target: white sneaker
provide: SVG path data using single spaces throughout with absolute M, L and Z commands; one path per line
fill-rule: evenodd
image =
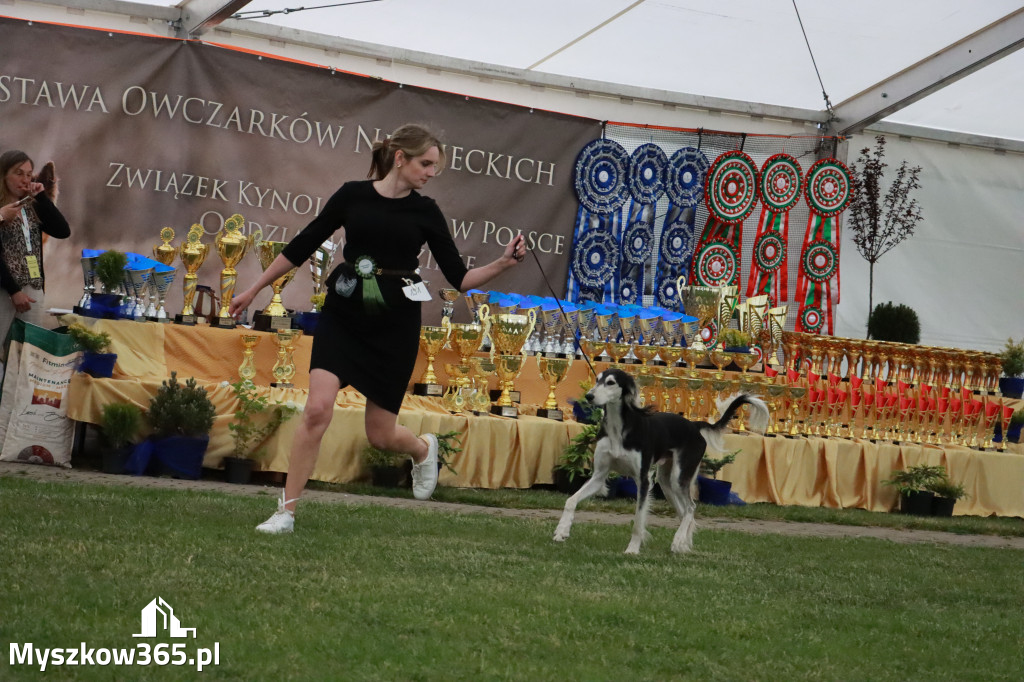
M 437 485 L 438 479 L 438 455 L 439 445 L 436 435 L 428 433 L 420 437 L 428 444 L 428 454 L 422 463 L 413 463 L 412 470 L 412 487 L 414 498 L 420 500 L 426 500 L 431 497 Z
M 278 509 L 270 518 L 256 527 L 257 531 L 270 534 L 281 534 L 293 532 L 294 526 L 294 514 L 285 507 L 286 504 L 296 500 L 286 500 L 283 489 L 278 504 Z

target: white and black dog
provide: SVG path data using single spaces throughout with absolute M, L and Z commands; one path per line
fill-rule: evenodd
M 634 478 L 637 485 L 636 515 L 627 554 L 638 554 L 642 543 L 648 535 L 645 527 L 651 484 L 652 465 L 657 465 L 658 481 L 666 497 L 682 519 L 671 545 L 673 553 L 692 550 L 695 503 L 691 495 L 691 487 L 706 449 L 724 451 L 723 433 L 731 419 L 744 404 L 751 405 L 751 428 L 762 433 L 768 424 L 769 410 L 763 401 L 750 395 L 740 394 L 719 403 L 721 415 L 716 423 L 690 421 L 677 414 L 656 412 L 637 406 L 637 385 L 630 375 L 619 369 L 608 369 L 598 375 L 595 385 L 586 395 L 594 405 L 603 407 L 604 413 L 595 450 L 592 478 L 575 494 L 568 499 L 554 536 L 554 541 L 565 541 L 569 536 L 578 503 L 603 489 L 610 471 Z

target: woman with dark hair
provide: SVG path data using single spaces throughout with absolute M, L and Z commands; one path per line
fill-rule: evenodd
M 32 161 L 24 151 L 12 150 L 0 154 L 0 286 L 7 292 L 7 296 L 0 294 L 0 343 L 4 340 L 15 317 L 39 326 L 45 326 L 44 286 L 45 282 L 42 249 L 43 233 L 62 240 L 70 235 L 69 224 L 44 191 L 44 185 L 34 179 Z
M 295 505 L 315 466 L 324 433 L 330 424 L 338 391 L 349 384 L 366 396 L 365 425 L 368 440 L 374 447 L 410 455 L 413 460 L 413 496 L 427 500 L 436 488 L 438 440 L 433 433 L 418 437 L 398 423 L 398 413 L 416 362 L 421 321 L 419 301 L 405 293 L 406 284 L 422 282 L 416 271 L 420 250 L 425 243 L 449 284 L 461 290 L 477 288 L 525 257 L 525 241 L 521 235 L 512 240 L 498 259 L 486 265 L 467 270 L 448 229 L 447 222 L 435 201 L 418 193 L 445 162 L 440 141 L 421 125 L 400 126 L 387 140 L 374 144 L 368 181 L 346 182 L 329 200 L 320 214 L 291 241 L 251 287 L 233 297 L 229 309 L 237 318 L 261 289 L 304 261 L 342 225 L 345 229 L 344 261 L 335 268 L 326 281 L 328 295 L 314 335 L 309 376 L 309 390 L 301 424 L 292 443 L 287 477 L 277 512 L 256 529 L 267 533 L 285 533 L 293 531 Z

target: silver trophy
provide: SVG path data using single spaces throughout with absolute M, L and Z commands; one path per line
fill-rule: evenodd
M 174 280 L 176 273 L 176 269 L 172 266 L 162 264 L 155 267 L 153 279 L 155 285 L 158 293 L 158 304 L 155 316 L 156 321 L 161 322 L 170 322 L 170 318 L 165 309 L 164 305 L 166 294 Z
M 135 318 L 136 300 L 133 291 L 132 285 L 129 279 L 129 271 L 126 266 L 122 273 L 122 278 L 121 288 L 124 293 L 120 307 L 118 312 L 125 318 Z
M 81 308 L 87 308 L 91 305 L 92 294 L 95 289 L 95 273 L 94 271 L 97 257 L 94 256 L 90 257 L 81 257 L 81 266 L 83 271 L 84 285 L 83 296 L 77 305 Z
M 313 293 L 311 300 L 313 307 L 313 312 L 319 312 L 322 308 L 326 298 L 325 283 L 330 271 L 337 245 L 332 240 L 327 240 L 315 250 L 310 259 L 310 265 L 313 284 Z
M 127 291 L 129 292 L 131 304 L 131 317 L 137 320 L 145 320 L 146 304 L 143 294 L 146 287 L 153 274 L 153 267 L 142 269 L 126 270 Z
M 574 357 L 577 351 L 575 339 L 580 322 L 580 310 L 570 307 L 565 310 L 565 319 L 563 323 L 565 334 L 562 350 L 563 354 L 567 357 Z

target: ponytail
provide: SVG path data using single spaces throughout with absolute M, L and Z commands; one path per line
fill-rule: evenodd
M 367 177 L 376 180 L 381 180 L 390 173 L 394 165 L 395 153 L 400 150 L 409 160 L 425 153 L 432 147 L 437 147 L 440 153 L 439 167 L 443 167 L 446 158 L 444 147 L 436 135 L 425 127 L 417 124 L 406 124 L 396 129 L 387 139 L 373 143 L 371 163 Z

